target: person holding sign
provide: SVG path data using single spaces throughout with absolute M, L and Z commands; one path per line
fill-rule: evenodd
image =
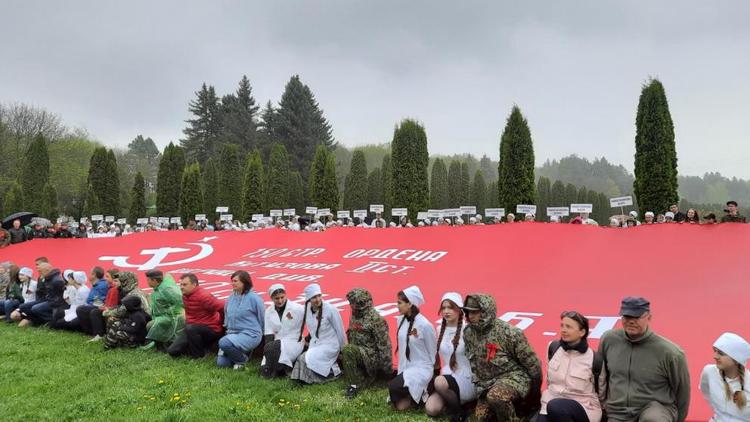
M 268 378 L 285 376 L 292 370 L 295 362 L 304 349 L 304 342 L 298 339 L 298 334 L 303 325 L 304 313 L 304 307 L 288 300 L 285 287 L 281 284 L 272 284 L 268 291 L 273 303 L 265 310 L 265 328 L 264 333 L 265 345 L 260 370 L 261 376 Z
M 515 221 L 515 215 L 512 213 L 508 213 L 506 216 L 506 222 L 509 223 L 514 223 Z
M 704 397 L 715 412 L 710 422 L 735 422 L 750 421 L 750 407 L 747 403 L 750 399 L 750 372 L 745 365 L 750 358 L 750 343 L 739 335 L 727 332 L 722 334 L 713 345 L 714 358 L 715 364 L 706 365 L 701 373 L 700 389 Z
M 305 326 L 309 332 L 305 339 L 309 345 L 308 350 L 298 358 L 292 371 L 291 378 L 305 384 L 321 384 L 337 378 L 342 374 L 337 362 L 340 353 L 345 343 L 345 332 L 341 316 L 335 307 L 323 301 L 322 292 L 318 284 L 314 283 L 305 287 L 304 292 L 306 301 L 303 319 L 303 324 L 300 328 L 297 340 L 302 341 Z
M 387 226 L 386 220 L 381 217 L 381 212 L 377 212 L 375 213 L 375 217 L 371 223 L 371 227 L 376 228 L 386 228 Z
M 398 324 L 396 334 L 397 339 L 398 365 L 397 375 L 388 385 L 390 401 L 396 410 L 403 411 L 427 400 L 427 387 L 433 375 L 437 345 L 435 330 L 431 322 L 421 314 L 419 308 L 424 302 L 424 297 L 417 286 L 411 286 L 397 293 L 398 310 L 401 315 L 397 319 Z
M 463 331 L 464 315 L 462 309 L 464 303 L 461 295 L 455 292 L 448 292 L 442 296 L 440 308 L 442 319 L 437 341 L 437 350 L 435 360 L 435 371 L 440 373 L 433 380 L 428 388 L 431 392 L 425 406 L 427 416 L 437 417 L 444 411 L 452 418 L 463 416 L 461 404 L 476 400 L 476 388 L 472 381 L 471 366 L 465 352 L 465 345 L 463 339 Z

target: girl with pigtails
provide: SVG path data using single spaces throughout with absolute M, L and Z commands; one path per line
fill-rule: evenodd
M 714 411 L 714 415 L 709 422 L 743 422 L 750 421 L 750 373 L 746 366 L 750 358 L 750 343 L 739 335 L 727 332 L 722 334 L 713 345 L 714 358 L 715 364 L 706 365 L 702 371 L 699 388 L 701 392 Z
M 390 401 L 396 410 L 403 411 L 426 401 L 427 397 L 427 387 L 432 378 L 435 361 L 435 352 L 437 345 L 434 326 L 419 312 L 419 306 L 424 303 L 424 298 L 418 287 L 412 286 L 397 293 L 397 304 L 400 315 L 397 320 L 397 341 L 398 365 L 397 376 L 388 384 Z
M 435 356 L 435 371 L 437 375 L 430 384 L 430 393 L 425 406 L 425 410 L 428 416 L 437 417 L 444 412 L 453 420 L 462 420 L 465 416 L 462 411 L 462 404 L 472 401 L 476 399 L 476 388 L 472 381 L 471 366 L 465 354 L 465 347 L 463 339 L 463 322 L 464 316 L 462 311 L 463 303 L 462 296 L 455 292 L 449 292 L 444 294 L 441 300 L 440 311 L 442 318 L 437 341 L 437 350 Z

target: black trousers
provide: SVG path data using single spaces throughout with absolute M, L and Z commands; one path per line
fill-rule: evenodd
M 83 332 L 92 335 L 104 336 L 106 332 L 106 324 L 102 312 L 98 307 L 89 305 L 76 307 L 76 314 L 78 318 L 78 321 Z
M 538 415 L 536 422 L 589 422 L 588 416 L 581 404 L 574 400 L 570 399 L 552 399 L 547 405 L 547 415 Z
M 185 326 L 183 333 L 174 340 L 167 350 L 171 356 L 176 357 L 183 355 L 187 355 L 196 359 L 204 357 L 206 352 L 212 345 L 217 343 L 221 335 L 217 333 L 207 326 L 198 324 L 189 324 Z
M 69 322 L 64 320 L 65 314 L 65 308 L 56 308 L 53 312 L 52 320 L 49 324 L 50 328 L 54 329 L 74 331 L 80 331 L 80 325 L 77 317 Z

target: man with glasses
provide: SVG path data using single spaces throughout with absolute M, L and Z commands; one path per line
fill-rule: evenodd
M 641 297 L 627 297 L 622 300 L 620 312 L 623 328 L 609 331 L 601 339 L 599 350 L 604 359 L 609 386 L 605 403 L 605 407 L 609 421 L 626 422 L 682 422 L 686 419 L 690 398 L 690 381 L 685 355 L 681 348 L 667 339 L 654 333 L 649 327 L 652 316 L 649 301 Z

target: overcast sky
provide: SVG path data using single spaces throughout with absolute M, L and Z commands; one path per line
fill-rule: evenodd
M 181 137 L 189 101 L 204 80 L 222 94 L 232 92 L 243 74 L 249 76 L 257 102 L 278 101 L 288 78 L 295 73 L 311 88 L 334 129 L 336 140 L 348 146 L 389 141 L 395 124 L 404 117 L 415 117 L 426 125 L 430 153 L 450 154 L 466 152 L 498 158 L 499 137 L 513 103 L 519 105 L 530 124 L 538 164 L 573 153 L 590 158 L 603 156 L 632 170 L 634 149 L 634 120 L 641 84 L 651 76 L 660 78 L 665 85 L 675 126 L 680 174 L 697 175 L 716 170 L 727 176 L 750 177 L 750 1 L 630 1 L 523 2 L 353 1 L 104 1 L 58 1 L 0 0 L 0 102 L 25 102 L 59 113 L 68 125 L 83 127 L 104 144 L 124 146 L 139 133 L 153 138 L 160 147 Z

